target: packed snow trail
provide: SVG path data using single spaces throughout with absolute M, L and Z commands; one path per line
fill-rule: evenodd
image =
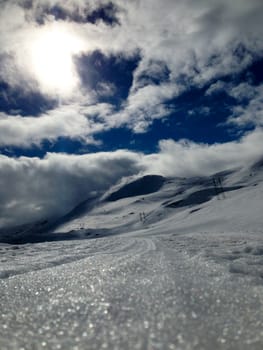
M 98 239 L 67 242 L 53 242 L 36 244 L 44 257 L 46 252 L 54 248 L 53 253 L 45 257 L 46 261 L 54 258 L 56 250 L 58 255 L 66 251 L 68 255 L 67 263 L 54 263 L 53 266 L 34 271 L 25 271 L 0 280 L 1 325 L 0 350 L 19 349 L 31 350 L 40 349 L 186 349 L 262 349 L 263 341 L 263 293 L 262 274 L 249 273 L 249 264 L 262 264 L 262 255 L 258 249 L 259 236 L 251 234 L 248 243 L 246 239 L 247 235 L 236 234 L 210 234 L 206 233 L 182 235 L 169 234 L 144 236 L 142 231 L 137 233 Z M 26 263 L 32 270 L 36 269 L 33 250 L 31 251 L 33 260 Z M 13 251 L 13 255 L 22 254 L 23 246 Z M 239 261 L 240 271 L 233 270 L 234 262 Z M 82 248 L 80 260 L 76 261 L 76 252 Z M 71 249 L 73 261 L 69 261 Z

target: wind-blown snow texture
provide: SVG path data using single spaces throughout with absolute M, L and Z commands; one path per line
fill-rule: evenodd
M 259 162 L 255 167 L 218 174 L 212 177 L 184 179 L 164 179 L 160 177 L 146 177 L 114 190 L 102 199 L 83 203 L 69 215 L 59 220 L 53 228 L 45 222 L 1 232 L 0 255 L 0 349 L 7 349 L 210 349 L 263 349 L 263 267 L 262 214 L 263 173 Z

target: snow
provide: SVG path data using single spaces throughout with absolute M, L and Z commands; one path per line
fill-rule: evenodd
M 165 179 L 162 186 L 152 186 L 147 182 L 147 192 L 128 193 L 133 186 L 125 185 L 111 194 L 111 200 L 106 196 L 90 205 L 85 203 L 71 214 L 58 221 L 55 228 L 46 232 L 35 232 L 37 226 L 32 225 L 24 232 L 26 244 L 21 244 L 21 232 L 9 230 L 7 235 L 2 233 L 0 248 L 0 350 L 15 349 L 175 349 L 263 349 L 263 259 L 262 208 L 263 172 L 259 163 L 251 168 L 229 171 L 210 177 Z M 213 178 L 220 178 L 225 192 L 214 191 Z M 141 183 L 145 186 L 145 178 Z

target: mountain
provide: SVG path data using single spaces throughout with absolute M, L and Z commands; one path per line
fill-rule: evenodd
M 260 222 L 261 214 L 259 209 L 261 205 L 261 199 L 259 189 L 263 184 L 263 173 L 262 168 L 253 166 L 251 167 L 225 171 L 207 177 L 175 178 L 165 178 L 161 176 L 153 175 L 145 176 L 114 188 L 99 200 L 95 202 L 85 210 L 77 208 L 80 215 L 76 215 L 69 220 L 62 220 L 53 233 L 58 234 L 70 232 L 70 236 L 98 237 L 141 229 L 146 226 L 152 229 L 156 226 L 165 228 L 172 223 L 179 231 L 186 226 L 205 225 L 212 221 L 217 228 L 231 223 L 234 227 L 242 222 L 245 227 L 255 226 L 256 222 Z M 247 204 L 251 205 L 249 210 Z
M 66 215 L 56 220 L 51 221 L 43 220 L 39 222 L 12 228 L 0 231 L 0 241 L 9 243 L 37 242 L 45 240 L 52 240 L 90 238 L 98 237 L 136 230 L 147 225 L 167 225 L 167 221 L 174 221 L 174 225 L 178 226 L 178 219 L 182 224 L 182 216 L 184 225 L 192 225 L 196 222 L 205 224 L 210 221 L 226 223 L 230 213 L 236 213 L 235 221 L 239 222 L 244 217 L 253 217 L 258 212 L 257 207 L 261 205 L 256 195 L 252 197 L 252 193 L 258 193 L 258 189 L 263 185 L 263 170 L 259 161 L 251 167 L 221 172 L 207 177 L 175 178 L 167 178 L 157 175 L 146 175 L 126 183 L 115 186 L 100 198 L 89 198 L 78 205 Z M 251 201 L 251 208 L 254 208 L 253 213 L 242 206 L 243 201 L 237 200 L 244 197 L 247 203 Z M 247 226 L 252 221 L 248 219 Z

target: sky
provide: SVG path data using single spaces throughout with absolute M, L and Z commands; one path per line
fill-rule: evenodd
M 120 181 L 145 174 L 160 174 L 166 176 L 191 176 L 208 175 L 225 169 L 251 164 L 262 156 L 263 136 L 263 31 L 262 22 L 263 0 L 112 0 L 0 0 L 0 228 L 63 215 L 83 200 L 101 194 Z

